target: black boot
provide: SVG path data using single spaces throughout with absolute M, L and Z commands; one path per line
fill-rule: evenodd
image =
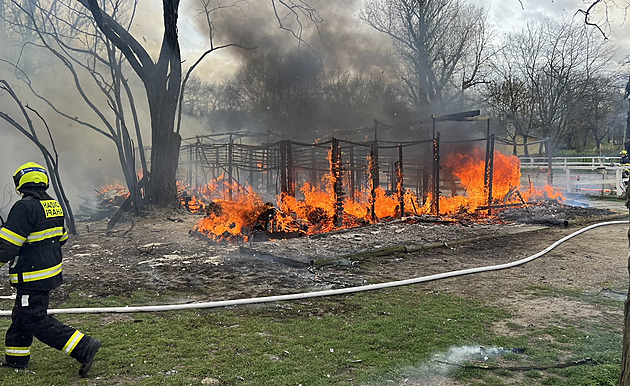
M 92 338 L 91 342 L 86 349 L 84 358 L 81 361 L 81 367 L 79 370 L 79 375 L 83 378 L 87 377 L 89 371 L 92 366 L 94 359 L 97 353 L 101 346 L 101 342 L 97 340 Z
M 24 364 L 16 364 L 8 362 L 5 360 L 0 360 L 0 366 L 12 368 L 20 370 L 24 370 L 26 369 L 26 365 Z

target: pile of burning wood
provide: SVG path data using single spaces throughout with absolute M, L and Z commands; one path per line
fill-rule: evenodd
M 297 195 L 284 193 L 276 197 L 276 202 L 265 201 L 250 187 L 231 185 L 225 181 L 214 181 L 206 186 L 196 189 L 177 185 L 182 206 L 191 212 L 205 215 L 194 228 L 199 234 L 216 241 L 251 241 L 313 235 L 406 217 L 408 221 L 425 222 L 480 222 L 497 221 L 496 211 L 516 207 L 526 208 L 536 203 L 552 201 L 560 204 L 564 198 L 558 190 L 549 186 L 539 189 L 530 184 L 522 187 L 519 158 L 495 152 L 492 187 L 494 194 L 490 206 L 484 174 L 485 168 L 483 154 L 477 150 L 464 153 L 452 153 L 447 156 L 442 166 L 450 177 L 451 195 L 446 195 L 445 188 L 440 187 L 438 201 L 430 196 L 423 199 L 408 190 L 400 189 L 396 192 L 388 193 L 380 187 L 367 187 L 363 190 L 355 190 L 354 197 L 347 197 L 344 192 L 342 172 L 331 157 L 329 174 L 322 179 L 323 188 L 319 188 L 308 182 L 301 187 Z M 121 186 L 110 185 L 97 191 L 97 195 L 84 201 L 80 208 L 89 215 L 90 220 L 102 220 L 116 212 L 129 196 L 128 191 Z
M 84 216 L 89 221 L 100 221 L 113 215 L 123 204 L 129 195 L 129 191 L 121 185 L 108 185 L 97 190 L 95 189 L 96 194 L 90 197 L 81 197 L 84 201 L 79 205 L 80 215 Z

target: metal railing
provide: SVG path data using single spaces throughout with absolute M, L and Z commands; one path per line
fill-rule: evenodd
M 619 164 L 619 157 L 611 156 L 575 156 L 573 157 L 552 157 L 551 161 L 553 177 L 553 186 L 562 188 L 567 193 L 610 195 L 621 196 L 625 194 L 625 184 L 623 180 L 623 170 L 627 168 Z M 520 156 L 521 170 L 524 179 L 543 182 L 548 173 L 549 161 L 546 157 L 530 157 Z
M 552 157 L 552 163 L 554 168 L 591 169 L 593 170 L 603 166 L 619 166 L 619 157 L 611 156 L 574 156 L 572 157 Z M 541 167 L 547 167 L 549 160 L 545 157 L 520 156 L 521 166 L 522 168 Z

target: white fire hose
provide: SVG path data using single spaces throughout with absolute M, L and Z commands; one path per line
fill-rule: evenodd
M 147 306 L 104 307 L 96 308 L 79 308 L 49 309 L 48 314 L 74 314 L 97 313 L 126 313 L 149 312 L 226 307 L 231 306 L 283 301 L 347 294 L 420 283 L 477 273 L 510 268 L 524 264 L 542 256 L 566 241 L 582 233 L 601 226 L 629 224 L 628 220 L 621 220 L 598 223 L 585 227 L 562 238 L 543 250 L 529 257 L 512 262 L 496 265 L 465 269 L 403 280 L 353 287 L 320 291 L 282 295 L 238 299 L 195 303 Z M 10 316 L 12 311 L 6 310 L 0 310 L 0 316 Z

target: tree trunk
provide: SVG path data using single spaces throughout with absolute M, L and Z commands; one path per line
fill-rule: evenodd
M 523 134 L 524 154 L 524 156 L 529 156 L 528 143 L 528 136 L 525 134 Z
M 178 134 L 172 131 L 173 125 L 166 127 L 160 122 L 155 123 L 163 128 L 153 129 L 153 145 L 151 151 L 151 171 L 146 196 L 148 203 L 162 207 L 175 206 L 178 204 L 176 181 L 176 176 L 181 138 Z
M 163 0 L 164 34 L 159 58 L 153 70 L 143 79 L 147 94 L 151 118 L 152 139 L 151 156 L 151 172 L 149 176 L 146 198 L 149 203 L 161 207 L 177 206 L 179 202 L 177 195 L 176 178 L 181 138 L 175 130 L 175 119 L 181 87 L 181 55 L 178 39 L 177 24 L 179 0 Z

